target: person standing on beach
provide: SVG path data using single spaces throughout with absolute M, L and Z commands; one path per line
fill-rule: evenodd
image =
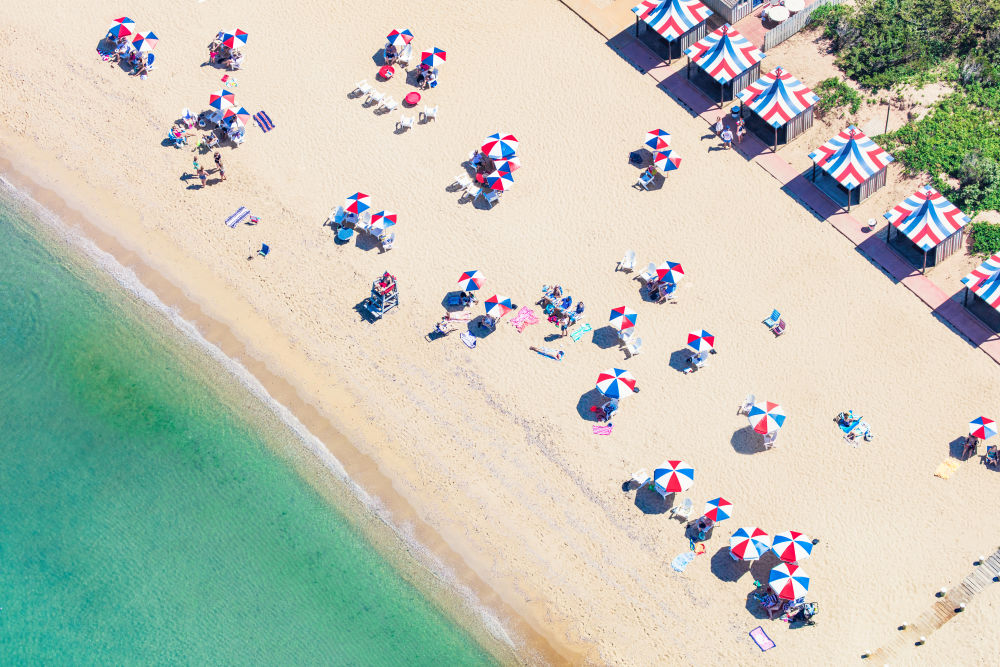
M 741 143 L 743 137 L 746 133 L 746 129 L 744 121 L 741 116 L 737 121 L 736 130 L 736 139 L 737 143 Z
M 723 116 L 719 115 L 714 126 L 715 133 L 720 137 L 725 127 L 723 120 Z
M 201 186 L 204 187 L 207 185 L 207 172 L 203 168 L 199 166 L 197 172 L 199 178 L 201 182 Z
M 727 151 L 730 147 L 733 139 L 733 135 L 732 131 L 727 128 L 725 128 L 720 135 L 724 145 L 724 147 Z
M 198 172 L 201 168 L 201 167 L 197 160 L 196 156 L 193 160 L 193 167 L 196 172 Z
M 225 181 L 226 179 L 224 168 L 222 163 L 221 156 L 219 152 L 214 152 L 214 159 L 220 178 L 220 180 Z

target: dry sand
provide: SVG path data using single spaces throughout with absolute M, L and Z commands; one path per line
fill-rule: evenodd
M 93 49 L 120 4 L 98 1 L 5 5 L 0 14 L 0 144 L 3 156 L 114 237 L 122 259 L 170 281 L 203 311 L 197 321 L 231 331 L 257 364 L 284 378 L 319 415 L 304 415 L 312 425 L 328 418 L 372 466 L 350 467 L 362 485 L 384 490 L 405 531 L 412 528 L 522 637 L 526 659 L 630 665 L 654 661 L 683 664 L 846 662 L 891 640 L 898 623 L 930 607 L 933 591 L 966 577 L 976 556 L 995 549 L 1000 518 L 988 510 L 1000 476 L 975 462 L 965 462 L 947 482 L 932 475 L 970 419 L 1000 406 L 996 366 L 778 188 L 775 181 L 733 152 L 712 151 L 705 128 L 605 46 L 599 36 L 554 0 L 518 0 L 502 3 L 427 2 L 143 3 L 132 17 L 161 36 L 155 73 L 142 82 L 101 61 Z M 460 272 L 473 267 L 487 274 L 484 297 L 499 291 L 529 306 L 543 283 L 558 282 L 583 301 L 596 331 L 614 305 L 636 307 L 645 349 L 635 360 L 590 339 L 560 342 L 567 358 L 556 363 L 528 351 L 555 331 L 542 323 L 519 333 L 505 323 L 471 351 L 454 336 L 431 343 L 424 340 Z M 252 127 L 243 147 L 223 150 L 229 181 L 200 190 L 187 189 L 192 153 L 160 145 L 182 107 L 200 109 L 222 73 L 200 65 L 211 36 L 238 16 L 251 37 L 236 99 L 253 112 L 265 108 L 278 128 L 265 136 Z M 822 540 L 804 566 L 814 578 L 809 598 L 821 602 L 818 626 L 797 630 L 761 619 L 746 597 L 766 569 L 736 570 L 726 552 L 729 531 L 742 525 L 801 530 Z M 440 86 L 425 97 L 441 107 L 438 121 L 395 135 L 397 112 L 379 117 L 347 95 L 357 80 L 375 78 L 374 55 L 391 27 L 411 27 L 418 48 L 446 48 Z M 680 456 L 696 466 L 695 507 L 720 494 L 735 502 L 735 513 L 682 576 L 669 570 L 670 559 L 688 548 L 681 526 L 646 496 L 621 490 L 631 471 Z M 493 211 L 462 203 L 447 187 L 471 149 L 497 129 L 517 134 L 524 164 L 513 189 Z M 396 247 L 388 253 L 335 244 L 323 221 L 331 208 L 357 190 L 370 192 L 375 206 L 400 212 Z M 994 660 L 998 643 L 990 617 L 977 611 L 960 616 L 900 661 L 916 663 L 923 655 L 966 665 Z M 653 126 L 669 130 L 686 161 L 658 192 L 637 192 L 626 156 Z M 626 367 L 638 377 L 642 393 L 625 400 L 612 437 L 593 436 L 584 418 L 599 370 Z M 677 306 L 643 303 L 635 280 L 612 269 L 628 247 L 637 250 L 641 265 L 673 258 L 688 271 Z M 763 452 L 734 408 L 750 392 L 782 403 L 790 415 L 775 450 Z M 384 269 L 400 276 L 402 307 L 374 326 L 362 321 L 355 308 Z M 704 370 L 686 377 L 670 365 L 689 330 L 703 327 L 717 335 L 719 352 Z M 864 414 L 877 436 L 857 449 L 845 445 L 832 419 L 846 407 Z M 241 203 L 252 207 L 263 223 L 231 231 L 221 221 Z M 759 321 L 776 306 L 790 323 L 787 334 L 776 340 Z M 746 633 L 761 623 L 779 646 L 761 655 Z M 273 247 L 270 258 L 247 261 L 248 249 L 264 241 Z M 409 89 L 400 78 L 380 87 L 399 98 Z M 60 43 L 54 58 L 39 50 L 42 40 Z

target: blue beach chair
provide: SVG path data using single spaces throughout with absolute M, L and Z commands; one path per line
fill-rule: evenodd
M 781 316 L 779 310 L 773 310 L 770 316 L 767 317 L 763 322 L 769 329 L 773 329 L 779 322 Z
M 260 250 L 258 250 L 257 254 L 262 257 L 266 257 L 269 253 L 270 249 L 268 245 L 262 243 L 262 246 Z

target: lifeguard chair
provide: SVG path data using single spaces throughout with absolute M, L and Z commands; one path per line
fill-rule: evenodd
M 385 272 L 382 277 L 372 282 L 371 296 L 364 302 L 364 306 L 374 319 L 380 319 L 386 312 L 399 305 L 398 298 L 398 288 L 396 280 L 392 274 Z

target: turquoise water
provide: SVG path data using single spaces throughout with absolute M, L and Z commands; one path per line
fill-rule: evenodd
M 11 206 L 0 200 L 0 606 L 0 661 L 4 664 L 169 664 L 477 665 L 495 662 L 478 644 L 375 551 L 362 534 L 298 473 L 293 461 L 280 453 L 293 439 L 257 400 L 171 327 L 160 313 L 52 245 Z

